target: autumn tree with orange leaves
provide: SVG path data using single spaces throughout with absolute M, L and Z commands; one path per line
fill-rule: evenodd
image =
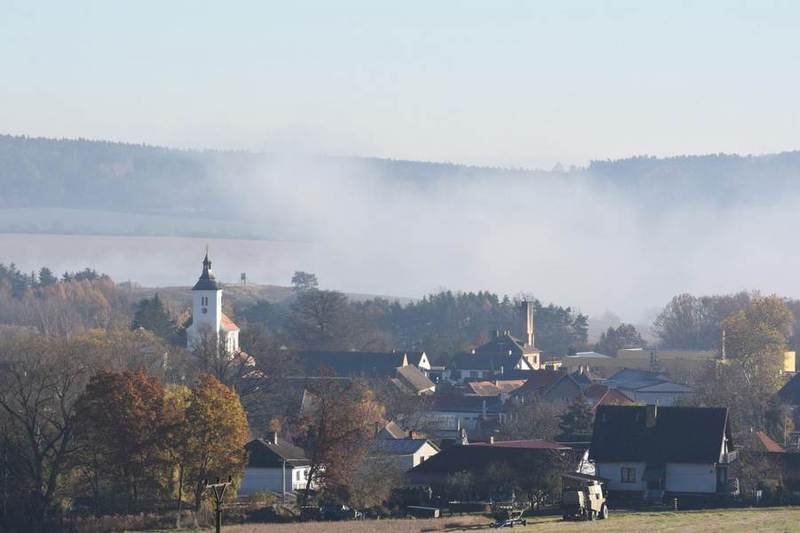
M 116 510 L 122 505 L 127 512 L 137 512 L 140 500 L 157 498 L 163 496 L 165 481 L 169 476 L 168 458 L 163 438 L 166 432 L 165 401 L 165 390 L 158 378 L 137 372 L 127 370 L 122 372 L 102 371 L 92 377 L 77 403 L 76 412 L 77 423 L 76 432 L 82 466 L 90 482 L 95 503 L 105 502 L 104 508 Z

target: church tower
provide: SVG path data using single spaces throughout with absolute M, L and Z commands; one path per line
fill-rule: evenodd
M 192 321 L 187 330 L 187 346 L 190 350 L 195 348 L 211 334 L 216 340 L 223 339 L 226 349 L 231 353 L 238 351 L 238 337 L 239 329 L 222 311 L 222 287 L 216 280 L 212 271 L 211 262 L 206 251 L 201 275 L 192 290 Z

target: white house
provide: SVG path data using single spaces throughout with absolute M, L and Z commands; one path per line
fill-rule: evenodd
M 228 354 L 233 354 L 239 352 L 239 328 L 222 310 L 222 287 L 216 280 L 211 268 L 211 263 L 206 252 L 203 262 L 202 273 L 192 290 L 193 303 L 191 320 L 187 326 L 187 348 L 194 350 L 203 343 L 210 341 L 215 343 L 222 342 Z
M 730 463 L 735 460 L 732 444 L 727 408 L 636 406 L 616 406 L 604 405 L 597 408 L 589 457 L 595 462 L 598 476 L 607 479 L 608 491 L 632 497 L 659 500 L 666 496 L 688 495 L 699 496 L 727 495 L 731 492 L 728 474 Z
M 310 462 L 303 450 L 289 442 L 279 438 L 277 433 L 272 433 L 268 439 L 257 439 L 248 443 L 245 447 L 248 453 L 248 460 L 239 493 L 243 495 L 247 495 L 259 492 L 271 492 L 282 493 L 284 490 L 289 493 L 306 488 L 310 469 Z

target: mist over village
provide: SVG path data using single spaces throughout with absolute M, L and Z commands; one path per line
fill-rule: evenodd
M 562 2 L 278 2 L 0 2 L 0 439 L 0 532 L 212 531 L 247 532 L 423 532 L 515 527 L 527 531 L 797 531 L 800 527 L 800 256 L 795 245 L 800 218 L 800 63 L 796 43 L 800 6 L 793 3 L 568 1 Z

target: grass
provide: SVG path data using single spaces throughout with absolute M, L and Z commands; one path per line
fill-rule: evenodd
M 558 517 L 543 517 L 530 520 L 527 527 L 517 526 L 512 530 L 523 532 L 527 531 L 564 533 L 575 532 L 671 532 L 680 533 L 723 532 L 727 533 L 746 532 L 751 533 L 800 531 L 800 508 L 782 507 L 781 508 L 731 509 L 673 512 L 612 512 L 608 521 L 584 522 L 564 522 Z M 413 533 L 471 531 L 488 528 L 491 521 L 485 517 L 467 516 L 438 519 L 418 519 L 347 522 L 322 522 L 318 523 L 233 525 L 222 528 L 225 533 Z

